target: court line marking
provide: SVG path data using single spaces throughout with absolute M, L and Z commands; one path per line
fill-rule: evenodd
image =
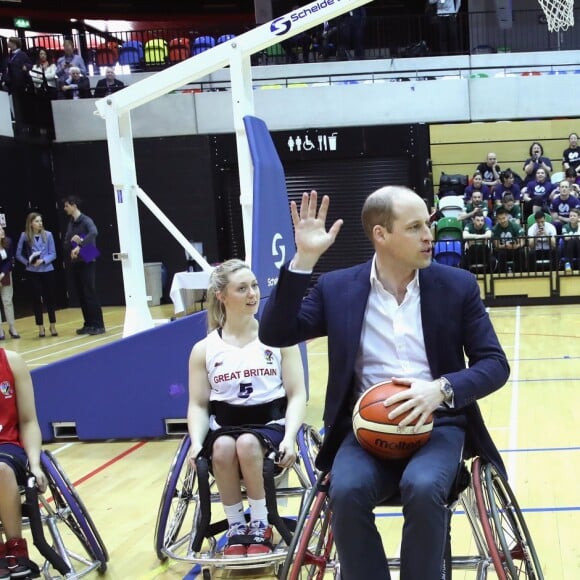
M 53 455 L 57 455 L 62 452 L 69 448 L 78 443 L 78 441 L 73 441 L 75 442 L 71 442 L 64 444 L 60 447 L 51 451 L 52 456 Z
M 120 328 L 119 325 L 108 330 L 106 336 L 100 336 L 89 341 L 84 336 L 74 337 L 60 341 L 58 344 L 59 347 L 64 343 L 76 343 L 72 346 L 67 348 L 59 348 L 58 352 L 58 354 L 76 350 L 81 342 L 84 341 L 84 345 L 88 344 L 92 345 L 109 340 L 111 338 L 117 338 L 118 336 L 122 336 L 122 332 L 115 332 L 115 329 Z M 43 346 L 20 352 L 26 355 L 43 352 L 51 349 L 54 345 L 43 345 Z M 28 364 L 50 357 L 56 356 L 53 350 L 50 353 L 30 359 L 27 363 Z
M 517 448 L 517 439 L 519 408 L 519 365 L 520 343 L 521 315 L 521 307 L 517 305 L 515 313 L 515 320 L 513 348 L 513 356 L 511 384 L 512 384 L 512 393 L 510 411 L 509 448 L 513 449 Z M 507 470 L 510 475 L 510 482 L 512 482 L 512 487 L 515 487 L 516 475 L 516 460 L 513 455 L 509 458 Z
M 140 441 L 116 456 L 102 464 L 96 468 L 86 474 L 74 482 L 73 481 L 73 486 L 76 487 L 104 470 L 134 452 L 141 448 L 149 442 L 145 441 Z

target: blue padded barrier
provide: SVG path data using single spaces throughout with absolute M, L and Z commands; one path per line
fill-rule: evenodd
M 192 345 L 206 335 L 206 312 L 200 312 L 75 356 L 32 370 L 38 416 L 44 442 L 53 439 L 53 422 L 75 422 L 79 440 L 92 440 L 160 437 L 166 435 L 164 418 L 185 418 L 187 410 L 187 392 L 188 360 Z

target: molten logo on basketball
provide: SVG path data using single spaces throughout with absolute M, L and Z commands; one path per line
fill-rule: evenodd
M 418 441 L 414 442 L 400 441 L 388 441 L 380 438 L 376 438 L 373 444 L 381 450 L 393 450 L 407 452 L 413 452 L 422 446 L 423 446 L 423 443 Z
M 353 412 L 353 429 L 360 446 L 370 453 L 382 459 L 406 459 L 429 441 L 433 425 L 432 415 L 422 426 L 417 426 L 412 423 L 403 427 L 398 424 L 408 415 L 408 411 L 390 420 L 389 415 L 400 403 L 395 403 L 389 406 L 385 406 L 385 401 L 393 395 L 404 392 L 409 387 L 388 382 L 384 382 L 373 386 L 363 393 L 355 405 Z

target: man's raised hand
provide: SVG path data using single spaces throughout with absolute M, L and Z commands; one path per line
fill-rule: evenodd
M 330 229 L 326 232 L 326 221 L 330 200 L 327 195 L 323 196 L 320 206 L 317 213 L 317 192 L 313 190 L 309 193 L 303 193 L 299 212 L 296 202 L 291 201 L 291 214 L 295 232 L 295 240 L 297 252 L 292 262 L 292 268 L 299 270 L 312 270 L 321 255 L 334 243 L 343 223 L 342 219 L 336 220 Z

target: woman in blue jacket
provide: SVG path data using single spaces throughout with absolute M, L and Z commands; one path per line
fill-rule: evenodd
M 39 329 L 39 337 L 45 337 L 45 331 L 43 317 L 43 304 L 46 308 L 50 324 L 50 336 L 57 336 L 55 310 L 55 276 L 53 263 L 56 258 L 56 253 L 54 239 L 52 233 L 44 229 L 41 213 L 32 212 L 27 217 L 24 231 L 21 235 L 17 245 L 16 256 L 17 260 L 25 266 L 32 287 L 34 311 L 36 323 Z

